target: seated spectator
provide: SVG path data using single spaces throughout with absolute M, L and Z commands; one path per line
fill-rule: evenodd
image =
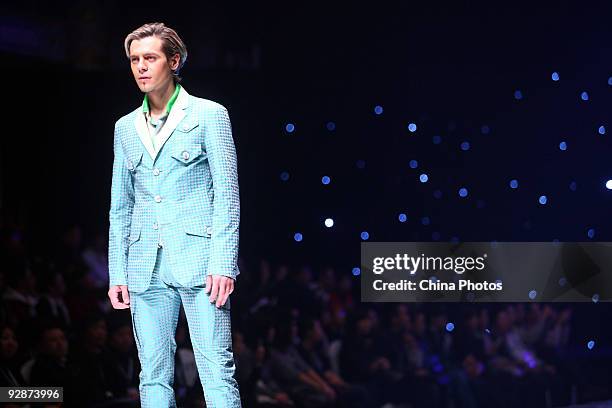
M 280 326 L 276 332 L 273 346 L 268 363 L 272 377 L 289 395 L 299 408 L 332 407 L 336 398 L 336 393 L 301 357 L 293 344 L 296 333 L 296 325 L 292 323 Z
M 25 382 L 20 373 L 17 366 L 16 357 L 19 348 L 19 344 L 14 332 L 11 327 L 7 325 L 0 326 L 0 386 L 11 387 L 24 386 Z

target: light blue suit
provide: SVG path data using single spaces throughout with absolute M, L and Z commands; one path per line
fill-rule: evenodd
M 175 342 L 174 338 L 181 300 L 184 306 L 199 373 L 208 407 L 240 407 L 238 387 L 233 375 L 235 370 L 231 341 L 230 298 L 221 309 L 210 303 L 204 290 L 207 273 L 235 278 L 240 273 L 237 266 L 240 210 L 236 155 L 227 109 L 215 102 L 190 95 L 182 88 L 159 135 L 160 145 L 154 148 L 141 107 L 122 117 L 115 124 L 109 236 L 109 271 L 110 285 L 128 285 L 134 333 L 142 367 L 139 379 L 142 407 L 161 407 L 176 406 L 173 388 Z

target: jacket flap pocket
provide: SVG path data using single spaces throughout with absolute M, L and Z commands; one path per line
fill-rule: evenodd
M 171 153 L 172 157 L 181 162 L 186 164 L 191 162 L 202 155 L 206 155 L 206 152 L 203 152 L 201 144 L 197 143 L 191 143 L 187 144 L 181 144 L 175 147 Z
M 183 220 L 183 224 L 184 230 L 187 234 L 191 235 L 195 235 L 205 237 L 212 237 L 212 228 L 209 224 L 204 222 L 202 218 L 187 218 Z

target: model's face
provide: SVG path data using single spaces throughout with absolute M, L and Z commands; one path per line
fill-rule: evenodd
M 132 41 L 130 45 L 130 63 L 132 72 L 137 83 L 141 91 L 147 93 L 157 90 L 162 89 L 172 80 L 172 71 L 178 66 L 179 56 L 177 53 L 169 62 L 162 50 L 162 39 L 152 36 L 137 40 Z

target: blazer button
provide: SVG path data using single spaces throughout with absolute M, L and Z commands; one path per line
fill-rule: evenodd
M 155 221 L 155 223 L 153 223 L 153 229 L 157 230 L 158 229 L 158 225 Z
M 132 170 L 133 168 L 133 162 L 130 160 L 128 160 L 128 166 L 127 166 L 129 170 Z
M 185 151 L 183 151 L 182 154 L 183 159 L 185 160 L 189 159 L 189 152 Z
M 157 203 L 159 203 L 163 200 L 162 199 L 160 195 L 156 195 L 154 199 Z
M 207 227 L 206 231 L 208 235 L 212 235 L 212 227 Z
M 153 169 L 153 173 L 156 177 L 157 176 L 160 174 L 160 170 L 158 168 L 154 168 L 156 169 Z

